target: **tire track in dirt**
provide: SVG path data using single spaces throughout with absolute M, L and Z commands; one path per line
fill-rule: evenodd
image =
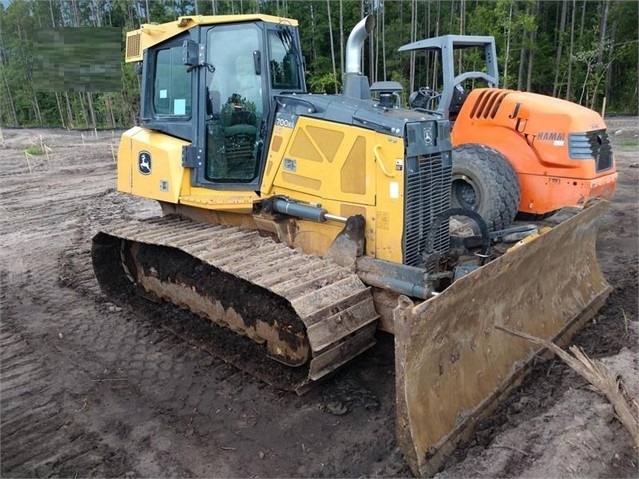
M 0 225 L 2 248 L 0 253 L 1 281 L 0 313 L 2 318 L 0 333 L 0 368 L 2 399 L 2 476 L 95 475 L 109 476 L 122 475 L 131 467 L 125 451 L 112 449 L 91 426 L 84 424 L 76 398 L 91 394 L 92 385 L 81 369 L 70 367 L 68 360 L 55 344 L 64 335 L 51 330 L 56 317 L 72 317 L 85 310 L 72 296 L 56 294 L 58 275 L 57 254 L 71 243 L 69 237 L 83 212 L 82 204 L 100 201 L 113 184 L 113 172 L 106 174 L 104 168 L 94 168 L 90 175 L 69 176 L 61 169 L 52 168 L 45 173 L 23 173 L 4 180 L 0 195 L 3 215 Z
M 93 276 L 90 255 L 90 239 L 103 223 L 113 218 L 142 217 L 160 213 L 157 205 L 113 192 L 114 170 L 103 156 L 74 169 L 79 160 L 39 165 L 34 171 L 5 177 L 0 189 L 0 231 L 0 267 L 4 272 L 3 294 L 11 301 L 1 301 L 3 323 L 32 346 L 46 366 L 44 376 L 31 375 L 31 393 L 47 400 L 33 405 L 32 413 L 14 409 L 2 417 L 15 432 L 6 440 L 13 440 L 6 451 L 14 451 L 1 475 L 11 477 L 27 475 L 17 457 L 32 465 L 39 461 L 38 475 L 122 476 L 128 473 L 138 476 L 335 476 L 368 474 L 377 462 L 380 469 L 393 438 L 394 413 L 392 363 L 381 361 L 372 353 L 366 355 L 344 376 L 355 386 L 345 389 L 338 387 L 340 376 L 302 398 L 278 391 L 218 360 L 167 330 L 163 310 L 140 318 L 105 301 Z M 29 446 L 12 439 L 20 436 L 18 431 L 66 438 L 61 444 L 52 440 L 59 456 L 47 462 L 46 451 L 37 448 L 38 458 L 28 459 Z M 357 398 L 369 390 L 382 401 L 377 409 L 367 410 Z M 33 359 L 22 350 L 9 359 L 24 369 Z M 51 431 L 60 421 L 47 421 L 48 414 L 59 409 L 65 427 Z M 340 418 L 326 412 L 325 406 L 336 403 L 339 411 L 353 410 Z M 73 441 L 90 444 L 93 452 L 88 454 Z M 367 450 L 367 461 L 360 461 L 361 450 Z M 366 367 L 379 363 L 383 369 Z
M 23 477 L 29 475 L 82 475 L 113 476 L 122 475 L 132 468 L 126 449 L 115 441 L 115 449 L 105 442 L 101 428 L 104 421 L 98 420 L 95 396 L 104 396 L 92 390 L 101 386 L 110 363 L 102 360 L 99 353 L 108 352 L 114 357 L 123 349 L 119 362 L 126 361 L 127 348 L 113 338 L 128 338 L 132 346 L 138 341 L 145 342 L 144 335 L 130 334 L 130 328 L 114 328 L 100 320 L 98 312 L 86 307 L 75 292 L 57 287 L 59 270 L 56 258 L 69 245 L 80 218 L 71 212 L 84 213 L 83 208 L 78 209 L 76 200 L 53 194 L 54 199 L 41 197 L 37 189 L 32 189 L 32 195 L 25 198 L 27 203 L 46 202 L 51 215 L 43 215 L 39 208 L 24 208 L 0 224 L 4 249 L 2 255 L 2 359 L 2 476 Z M 163 461 L 168 471 L 174 471 L 176 475 L 188 475 L 188 470 L 175 465 L 176 461 Z M 103 191 L 96 195 L 95 191 L 86 193 L 80 202 L 102 202 Z M 24 238 L 31 238 L 26 248 L 19 243 L 13 245 L 8 235 L 15 233 Z M 73 344 L 74 330 L 69 326 L 75 326 L 86 335 L 77 334 L 83 341 Z M 123 410 L 131 403 L 126 393 L 123 398 L 116 398 L 114 402 L 124 403 Z M 52 367 L 45 367 L 40 356 L 57 361 Z M 149 475 L 159 474 L 163 468 L 155 468 Z M 155 378 L 149 377 L 145 384 L 150 387 Z M 58 226 L 54 235 L 51 224 Z M 37 353 L 29 344 L 37 345 Z M 76 407 L 70 410 L 64 405 Z
M 92 273 L 88 246 L 96 225 L 91 224 L 91 216 L 99 216 L 100 221 L 125 214 L 132 201 L 113 201 L 103 182 L 85 178 L 81 181 L 51 181 L 40 186 L 23 188 L 20 193 L 2 194 L 2 198 L 12 197 L 16 201 L 7 205 L 13 214 L 0 223 L 4 250 L 1 256 L 4 273 L 2 311 L 3 323 L 19 329 L 46 357 L 53 357 L 69 371 L 68 387 L 79 410 L 84 408 L 78 401 L 85 398 L 85 414 L 93 419 L 73 433 L 73 437 L 63 434 L 60 441 L 50 438 L 61 434 L 59 425 L 69 423 L 50 414 L 60 409 L 60 401 L 50 399 L 62 393 L 39 385 L 55 382 L 56 371 L 42 369 L 33 351 L 2 349 L 12 356 L 3 358 L 3 381 L 7 397 L 22 401 L 24 396 L 49 398 L 45 407 L 28 400 L 15 409 L 12 404 L 3 404 L 3 419 L 7 419 L 3 446 L 3 476 L 23 476 L 35 467 L 50 466 L 56 475 L 63 472 L 67 458 L 72 458 L 75 474 L 88 475 L 104 458 L 90 464 L 85 460 L 86 450 L 74 448 L 74 438 L 78 437 L 87 448 L 112 453 L 92 429 L 112 430 L 112 425 L 132 423 L 126 418 L 99 418 L 99 396 L 105 396 L 111 402 L 144 410 L 148 420 L 162 410 L 162 422 L 186 424 L 197 409 L 212 414 L 223 406 L 212 406 L 210 399 L 220 395 L 219 388 L 191 387 L 201 382 L 195 377 L 205 370 L 216 376 L 231 377 L 230 368 L 224 363 L 210 369 L 211 358 L 147 324 L 138 325 L 111 305 L 103 303 Z M 81 262 L 81 290 L 94 297 L 89 305 L 75 290 L 58 287 L 60 271 L 58 260 L 66 251 Z M 175 475 L 191 475 L 180 459 L 166 458 L 163 450 L 146 457 L 139 467 L 149 475 L 160 475 L 172 470 Z M 118 447 L 116 456 L 127 459 L 121 442 L 130 440 L 125 427 L 116 427 L 121 437 L 109 438 Z M 126 469 L 117 468 L 100 475 L 121 475 Z M 87 383 L 103 391 L 98 396 L 86 387 Z M 14 341 L 4 338 L 6 344 L 26 344 L 26 340 Z M 55 450 L 60 451 L 54 459 L 45 456 Z M 140 442 L 152 440 L 148 434 L 140 438 Z M 6 307 L 6 296 L 11 296 L 11 305 Z M 114 387 L 103 389 L 112 379 Z M 135 213 L 145 208 L 130 207 Z M 136 398 L 144 398 L 140 406 Z
M 101 457 L 95 453 L 97 435 L 85 432 L 74 424 L 61 400 L 62 392 L 59 384 L 52 380 L 51 368 L 40 354 L 30 345 L 26 339 L 4 321 L 0 327 L 0 384 L 2 415 L 0 444 L 1 472 L 4 477 L 48 476 L 53 470 L 62 476 L 66 472 L 79 471 L 89 473 L 100 467 Z

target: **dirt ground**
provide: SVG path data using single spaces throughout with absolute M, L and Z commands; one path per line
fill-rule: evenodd
M 160 214 L 156 204 L 124 196 L 114 191 L 117 133 L 2 129 L 0 139 L 0 472 L 3 477 L 397 477 L 411 475 L 395 443 L 394 367 L 392 338 L 381 335 L 378 345 L 323 384 L 302 397 L 269 386 L 213 357 L 174 328 L 175 319 L 156 314 L 136 315 L 105 301 L 93 277 L 90 260 L 90 238 L 103 224 L 120 217 L 141 218 Z M 585 381 L 557 360 L 538 361 L 532 374 L 485 423 L 480 424 L 472 443 L 451 458 L 439 477 L 638 477 L 637 452 L 606 401 L 586 387 Z M 602 268 L 614 291 L 597 317 L 576 338 L 573 342 L 623 376 L 632 393 L 639 399 L 637 272 L 639 260 L 639 119 L 621 118 L 608 120 L 619 172 L 618 192 L 599 230 L 598 251 Z M 46 145 L 47 154 L 28 157 L 24 150 L 33 145 Z

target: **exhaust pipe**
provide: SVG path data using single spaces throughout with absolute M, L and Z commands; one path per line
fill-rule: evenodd
M 362 55 L 361 52 L 364 41 L 372 31 L 375 25 L 375 19 L 371 14 L 359 21 L 350 34 L 347 41 L 345 57 L 346 64 L 345 69 L 346 74 L 350 73 L 361 74 L 360 68 Z
M 375 25 L 375 21 L 374 16 L 368 15 L 357 23 L 349 36 L 347 41 L 345 59 L 344 88 L 343 92 L 344 96 L 356 99 L 370 99 L 370 88 L 367 77 L 361 73 L 362 53 L 361 55 L 362 46 L 364 41 L 372 31 Z

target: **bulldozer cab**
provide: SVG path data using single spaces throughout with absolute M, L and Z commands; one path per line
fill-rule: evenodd
M 498 87 L 498 73 L 495 41 L 493 36 L 446 35 L 414 42 L 400 47 L 399 51 L 416 52 L 415 65 L 424 65 L 418 69 L 418 84 L 422 85 L 410 95 L 409 102 L 413 108 L 435 114 L 447 119 L 454 121 L 471 89 L 479 86 Z M 460 55 L 463 50 L 467 50 L 473 65 L 484 65 L 477 70 L 465 71 L 461 68 L 462 63 Z M 421 58 L 417 56 L 417 52 L 426 52 Z
M 141 126 L 191 142 L 184 148 L 182 166 L 192 168 L 191 185 L 221 190 L 258 191 L 265 162 L 265 146 L 270 136 L 276 94 L 286 92 L 306 92 L 297 29 L 291 25 L 269 22 L 267 18 L 255 17 L 252 22 L 245 18 L 240 22 L 227 18 L 225 22 L 197 25 L 144 51 L 143 70 L 143 87 L 148 93 L 142 96 Z

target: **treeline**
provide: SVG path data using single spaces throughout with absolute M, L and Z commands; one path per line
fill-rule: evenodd
M 492 35 L 496 37 L 501 86 L 547 94 L 573 101 L 600 110 L 605 99 L 608 113 L 638 114 L 638 44 L 639 2 L 612 0 L 338 0 L 29 0 L 13 0 L 6 6 L 0 1 L 0 126 L 61 126 L 69 128 L 126 127 L 134 123 L 140 84 L 131 64 L 122 64 L 122 89 L 111 92 L 40 92 L 33 81 L 33 47 L 39 29 L 55 27 L 122 27 L 122 46 L 126 31 L 137 28 L 142 23 L 172 21 L 183 15 L 262 13 L 299 19 L 309 91 L 330 93 L 339 91 L 344 63 L 344 49 L 350 29 L 367 13 L 376 16 L 376 28 L 365 50 L 365 70 L 371 81 L 398 80 L 408 92 L 423 85 L 438 86 L 436 78 L 426 78 L 425 65 L 411 61 L 411 55 L 396 51 L 401 45 L 420 39 L 446 34 Z M 468 68 L 478 59 L 468 56 L 459 58 L 460 66 Z

